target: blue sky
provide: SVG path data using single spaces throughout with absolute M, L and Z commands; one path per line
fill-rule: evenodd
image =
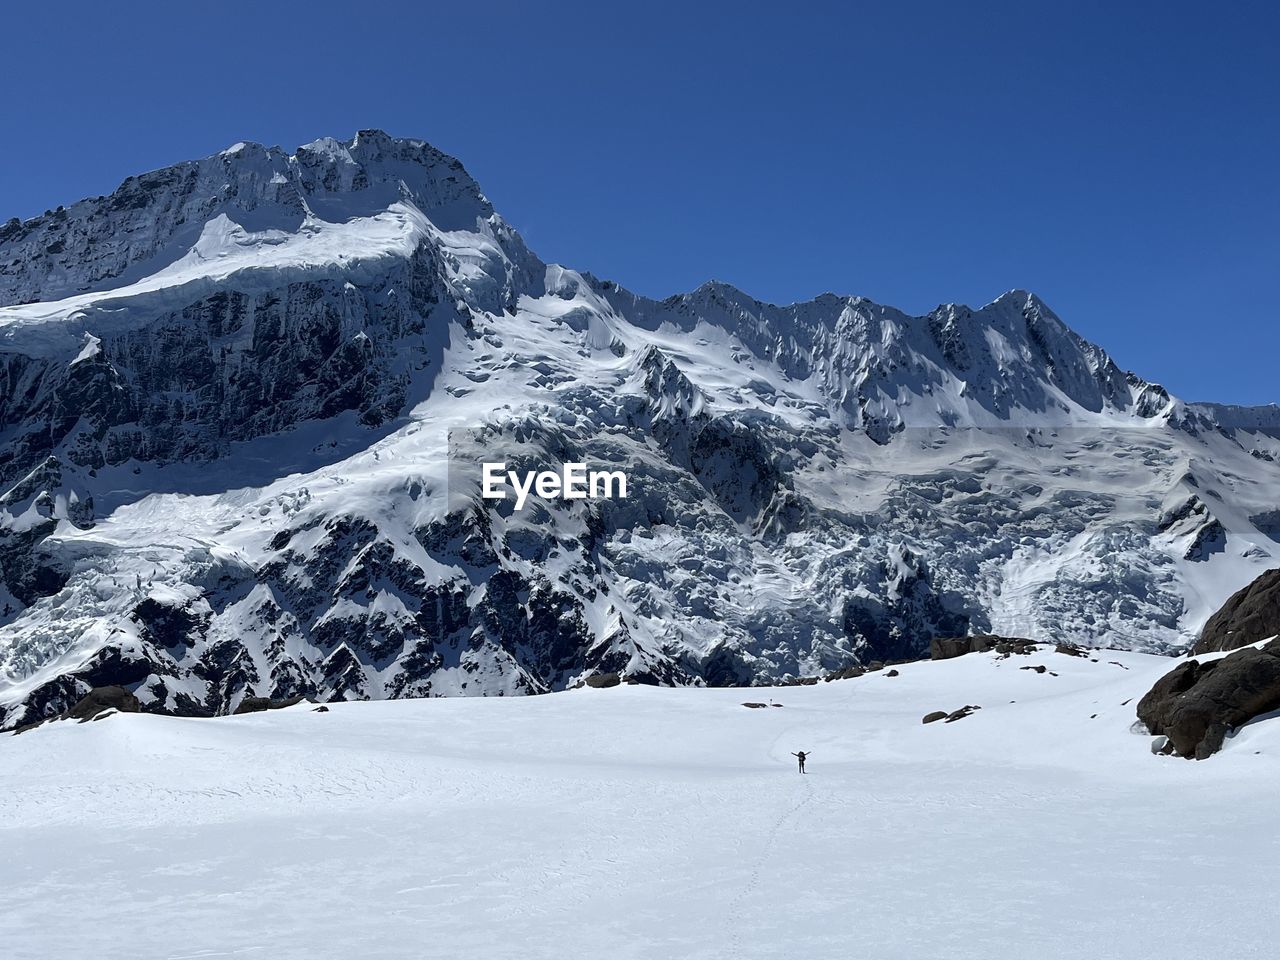
M 111 191 L 126 176 L 250 139 L 288 146 L 369 126 L 428 140 L 460 158 L 538 254 L 660 297 L 717 277 L 768 301 L 789 302 L 827 291 L 860 294 L 919 313 L 947 300 L 980 304 L 1015 286 L 1036 290 L 1078 331 L 1109 349 L 1120 363 L 1188 398 L 1253 403 L 1280 401 L 1280 56 L 1280 9 L 1269 3 L 677 3 L 329 3 L 302 4 L 42 4 L 6 9 L 0 220 Z

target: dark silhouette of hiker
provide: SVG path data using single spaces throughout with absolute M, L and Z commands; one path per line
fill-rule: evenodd
M 798 758 L 798 767 L 801 774 L 805 774 L 805 763 L 809 754 L 803 751 L 791 754 Z

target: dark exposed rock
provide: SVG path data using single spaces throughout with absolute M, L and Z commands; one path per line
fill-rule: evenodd
M 892 669 L 883 674 L 887 677 L 897 677 L 900 675 L 899 671 L 895 669 Z
M 727 646 L 722 645 L 713 650 L 703 665 L 702 674 L 708 686 L 717 687 L 726 687 L 747 685 L 751 683 L 752 673 L 741 654 Z
M 140 711 L 140 703 L 133 693 L 121 686 L 106 686 L 91 689 L 66 710 L 41 717 L 31 709 L 32 703 L 28 703 L 28 722 L 20 722 L 15 729 L 15 733 L 23 733 L 52 720 L 75 720 L 82 723 L 101 718 L 112 710 L 125 713 L 136 713 Z M 67 688 L 58 692 L 48 699 L 51 703 L 65 698 L 77 687 L 69 678 L 58 678 L 68 682 Z
M 742 705 L 745 707 L 753 709 L 766 708 L 768 707 L 768 704 L 760 702 L 744 702 Z
M 944 722 L 951 723 L 964 718 L 970 715 L 981 708 L 976 705 L 967 705 L 948 715 Z
M 622 678 L 627 685 L 656 686 L 670 685 L 668 681 L 664 680 L 660 675 L 646 670 L 637 670 L 627 674 Z
M 925 560 L 903 545 L 893 548 L 878 572 L 883 582 L 877 596 L 852 598 L 844 605 L 843 624 L 845 633 L 865 643 L 866 655 L 872 660 L 901 662 L 919 657 L 934 638 L 961 635 L 971 627 L 971 616 L 964 611 L 965 600 L 954 593 L 941 589 L 935 584 L 933 574 Z
M 1033 671 L 1039 674 L 1045 674 L 1047 669 L 1044 665 L 1040 665 L 1031 665 L 1020 667 L 1021 670 L 1028 670 Z
M 593 675 L 585 678 L 584 682 L 586 686 L 596 688 L 607 688 L 617 686 L 621 682 L 619 674 L 615 672 Z
M 1029 655 L 1035 652 L 1037 645 L 1034 641 L 1023 638 L 997 638 L 994 648 L 997 654 L 1003 657 L 1008 657 L 1012 655 Z
M 759 516 L 765 508 L 786 486 L 786 477 L 781 471 L 774 455 L 754 425 L 738 422 L 729 417 L 714 417 L 706 420 L 692 438 L 688 457 L 694 468 L 694 473 L 725 511 L 736 520 L 743 521 Z
M 125 713 L 137 713 L 140 709 L 139 701 L 133 693 L 120 686 L 107 686 L 93 689 L 79 701 L 64 715 L 61 719 L 74 719 L 82 723 L 95 718 L 109 710 L 114 710 Z
M 1200 637 L 1191 650 L 1192 655 L 1236 649 L 1280 634 L 1280 568 L 1263 573 L 1246 587 L 1231 596 L 1221 608 L 1206 622 Z
M 930 659 L 937 660 L 949 659 L 971 653 L 994 651 L 1004 656 L 1016 654 L 1025 655 L 1033 652 L 1036 646 L 1034 641 L 1023 638 L 1014 638 L 991 635 L 975 635 L 977 636 L 937 637 L 930 642 Z
M 70 675 L 62 675 L 51 679 L 39 686 L 28 695 L 21 704 L 6 713 L 5 722 L 18 730 L 29 728 L 68 710 L 91 689 L 90 685 Z
M 193 673 L 210 683 L 209 703 L 216 713 L 217 708 L 232 701 L 235 694 L 241 690 L 252 689 L 258 684 L 260 677 L 254 659 L 241 641 L 235 638 L 227 638 L 208 647 L 193 668 Z
M 62 465 L 56 456 L 47 456 L 0 496 L 0 508 L 16 516 L 25 512 L 44 519 L 25 524 L 0 524 L 0 581 L 20 604 L 29 605 L 62 589 L 69 577 L 69 568 L 45 549 L 43 540 L 57 528 L 56 506 L 59 496 L 65 495 L 66 515 L 76 526 L 92 526 L 92 502 L 80 500 L 75 491 L 65 489 Z M 0 608 L 0 623 L 17 612 L 9 603 Z
M 922 720 L 922 723 L 926 724 L 935 722 L 939 720 L 944 720 L 948 717 L 948 713 L 945 711 L 934 711 L 925 715 Z
M 1250 647 L 1207 662 L 1192 660 L 1182 663 L 1159 680 L 1138 703 L 1137 715 L 1152 734 L 1167 736 L 1175 753 L 1184 758 L 1204 759 L 1219 750 L 1230 731 L 1253 719 L 1280 708 L 1280 640 L 1273 640 L 1261 648 Z
M 252 696 L 243 698 L 234 711 L 234 715 L 261 712 L 289 707 L 303 701 L 305 698 L 300 696 L 288 698 L 283 700 L 273 700 L 269 698 Z
M 979 645 L 982 638 L 960 637 L 948 637 L 946 638 L 934 638 L 930 644 L 930 658 L 934 660 L 942 660 L 955 658 L 973 652 L 980 652 L 990 647 Z
M 1055 652 L 1072 657 L 1086 658 L 1088 654 L 1087 650 L 1073 644 L 1064 642 L 1056 645 Z
M 407 261 L 389 270 L 384 283 L 410 294 L 387 303 L 372 293 L 354 300 L 342 281 L 314 281 L 253 297 L 234 291 L 221 292 L 157 320 L 147 331 L 120 334 L 87 359 L 68 366 L 51 360 L 21 357 L 7 362 L 25 366 L 3 379 L 4 384 L 35 385 L 6 396 L 0 389 L 0 425 L 22 425 L 22 441 L 0 448 L 0 466 L 8 476 L 34 466 L 56 450 L 70 463 L 93 469 L 134 459 L 167 462 L 185 458 L 206 459 L 225 453 L 230 441 L 255 437 L 309 418 L 324 418 L 352 409 L 365 424 L 377 426 L 399 411 L 405 400 L 406 377 L 394 370 L 397 342 L 422 332 L 423 319 L 442 298 L 438 282 L 422 284 L 417 274 L 432 271 L 433 255 L 426 247 Z M 231 355 L 222 344 L 242 331 L 251 336 Z M 348 335 L 353 308 L 369 334 Z
M 202 615 L 189 607 L 169 604 L 148 596 L 133 608 L 132 618 L 141 625 L 144 638 L 160 647 L 168 649 L 188 645 L 201 634 L 209 618 L 207 613 Z
M 1250 516 L 1249 520 L 1265 535 L 1280 543 L 1280 509 L 1264 511 Z
M 55 594 L 67 583 L 69 572 L 65 565 L 43 550 L 42 541 L 57 527 L 57 521 L 52 518 L 23 530 L 0 529 L 0 579 L 14 598 L 24 605 L 29 605 L 45 597 Z M 0 606 L 0 617 L 6 618 L 17 611 Z
M 824 677 L 824 681 L 829 681 L 856 678 L 865 675 L 866 671 L 862 666 L 853 665 L 830 673 Z
M 154 673 L 173 669 L 168 665 L 161 664 L 136 651 L 128 650 L 113 646 L 106 646 L 101 649 L 81 667 L 73 671 L 73 676 L 87 684 L 90 688 L 110 686 L 133 686 L 141 683 Z
M 1225 548 L 1226 530 L 1207 505 L 1199 496 L 1193 495 L 1164 511 L 1157 520 L 1157 530 L 1172 537 L 1187 538 L 1183 559 L 1198 561 L 1208 560 L 1213 554 L 1221 552 Z
M 1224 552 L 1226 545 L 1227 531 L 1220 521 L 1213 519 L 1198 528 L 1183 554 L 1184 559 L 1199 561 L 1207 560 L 1214 554 Z

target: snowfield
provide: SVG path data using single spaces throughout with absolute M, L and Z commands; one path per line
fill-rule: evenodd
M 54 723 L 0 743 L 0 954 L 11 960 L 85 954 L 103 958 L 752 958 L 1188 958 L 1273 956 L 1275 839 L 1273 786 L 1280 771 L 1280 722 L 1270 718 L 1244 727 L 1207 763 L 1152 756 L 1147 737 L 1130 732 L 1136 701 L 1174 662 L 1145 654 L 1096 651 L 1094 661 L 1044 650 L 1030 656 L 973 655 L 811 686 L 745 689 L 621 687 L 529 697 L 352 702 L 217 719 L 116 715 L 86 724 Z M 983 708 L 956 723 L 921 725 L 924 713 L 969 704 Z M 812 750 L 809 776 L 798 776 L 791 751 Z

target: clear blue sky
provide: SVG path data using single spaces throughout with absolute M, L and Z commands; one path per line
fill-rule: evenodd
M 1121 363 L 1187 397 L 1253 403 L 1280 401 L 1280 13 L 1274 3 L 951 3 L 541 3 L 317 2 L 24 4 L 5 10 L 0 220 L 111 191 L 126 175 L 215 152 L 242 138 L 287 146 L 371 126 L 428 140 L 462 160 L 538 254 L 659 297 L 722 278 L 765 300 L 788 302 L 830 291 L 863 295 L 919 313 L 947 300 L 980 304 L 1015 286 L 1036 290 L 1078 331 L 1109 349 Z

